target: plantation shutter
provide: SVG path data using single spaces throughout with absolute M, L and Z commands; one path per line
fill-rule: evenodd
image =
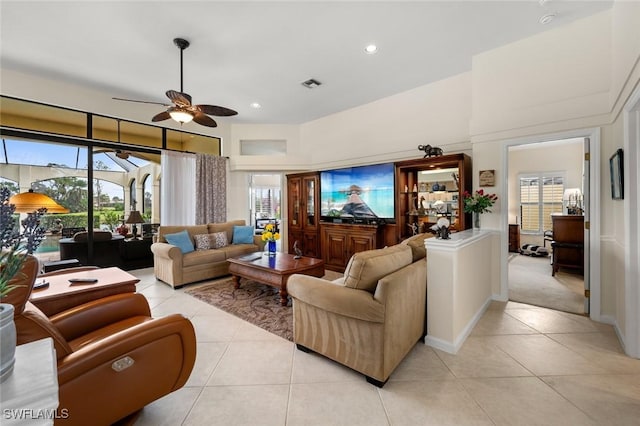
M 521 214 L 522 222 L 522 230 L 533 232 L 538 231 L 540 227 L 539 216 L 540 218 L 539 199 L 539 179 L 537 178 L 520 178 L 520 185 Z
M 540 175 L 532 177 L 520 177 L 520 206 L 522 223 L 521 230 L 525 232 L 537 233 L 541 233 L 545 230 L 552 229 L 551 216 L 552 213 L 562 213 L 563 207 L 564 180 L 562 176 L 547 176 Z
M 543 226 L 542 230 L 551 230 L 552 228 L 551 213 L 562 213 L 563 209 L 563 200 L 564 186 L 562 177 L 555 176 L 553 177 L 547 177 L 543 179 L 542 194 L 542 222 Z

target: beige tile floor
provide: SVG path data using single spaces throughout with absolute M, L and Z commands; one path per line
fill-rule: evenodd
M 396 370 L 383 389 L 368 384 L 361 375 L 318 355 L 299 352 L 293 344 L 155 280 L 151 268 L 132 272 L 142 279 L 137 289 L 148 298 L 155 316 L 178 312 L 190 318 L 196 328 L 198 353 L 193 373 L 183 388 L 147 406 L 136 421 L 135 425 L 412 425 L 640 425 L 640 361 L 624 355 L 612 327 L 595 323 L 584 317 L 512 302 L 492 304 L 458 353 L 454 356 L 419 343 Z

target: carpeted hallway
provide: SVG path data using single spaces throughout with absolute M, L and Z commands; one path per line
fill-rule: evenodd
M 550 257 L 533 257 L 517 254 L 509 254 L 508 275 L 509 296 L 510 300 L 572 313 L 584 314 L 584 281 L 582 275 L 566 271 L 561 269 L 555 276 L 551 275 Z

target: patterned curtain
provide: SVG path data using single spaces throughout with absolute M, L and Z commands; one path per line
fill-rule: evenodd
M 196 206 L 195 199 L 196 190 L 195 186 L 196 176 L 196 160 L 194 155 L 185 153 L 163 150 L 161 157 L 161 174 L 162 178 L 161 187 L 161 225 L 179 225 L 183 226 L 194 225 L 196 216 L 195 211 Z
M 226 157 L 208 155 L 206 154 L 196 154 L 196 224 L 218 223 L 226 221 L 226 212 L 227 208 L 226 197 L 227 167 L 228 161 Z

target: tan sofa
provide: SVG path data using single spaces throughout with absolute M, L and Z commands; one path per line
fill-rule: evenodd
M 210 223 L 206 225 L 182 226 L 160 226 L 158 230 L 157 241 L 150 246 L 154 257 L 154 271 L 156 278 L 176 288 L 186 284 L 222 276 L 229 274 L 228 263 L 226 259 L 254 252 L 264 250 L 264 244 L 259 236 L 254 236 L 254 244 L 232 244 L 233 230 L 234 225 L 245 226 L 245 220 L 236 220 L 223 223 Z M 210 234 L 218 232 L 226 232 L 229 245 L 218 249 L 198 250 L 185 254 L 176 246 L 167 243 L 165 235 L 179 232 L 187 229 L 193 243 L 195 235 L 202 234 Z
M 431 234 L 422 234 L 395 246 L 382 249 L 366 251 L 354 254 L 346 267 L 344 277 L 333 281 L 302 275 L 293 275 L 288 281 L 288 291 L 293 301 L 294 329 L 294 341 L 301 351 L 314 351 L 364 374 L 370 383 L 382 387 L 394 370 L 411 349 L 425 335 L 426 277 L 426 252 L 423 241 Z

